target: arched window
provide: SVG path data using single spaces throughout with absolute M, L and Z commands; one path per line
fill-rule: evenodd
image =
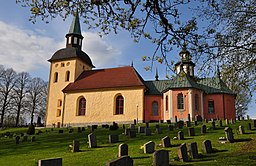
M 198 94 L 195 94 L 195 111 L 199 112 L 197 111 L 199 111 L 199 98 Z
M 116 107 L 115 114 L 123 114 L 124 106 L 124 100 L 123 96 L 120 95 L 116 97 Z
M 78 114 L 76 115 L 81 116 L 85 115 L 86 109 L 86 99 L 85 98 L 81 98 L 80 100 L 79 98 L 79 103 Z
M 153 101 L 152 104 L 152 115 L 154 116 L 158 116 L 158 102 L 157 101 Z
M 165 100 L 167 101 L 165 101 L 166 103 L 165 102 L 166 106 L 166 111 L 168 111 L 168 97 L 167 95 Z
M 55 72 L 54 75 L 54 82 L 58 82 L 58 72 Z
M 66 71 L 66 74 L 65 81 L 69 81 L 70 79 L 70 71 Z
M 177 97 L 177 108 L 180 109 L 184 109 L 184 98 L 182 93 L 179 93 Z

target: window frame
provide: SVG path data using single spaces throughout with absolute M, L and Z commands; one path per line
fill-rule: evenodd
M 152 102 L 152 116 L 159 116 L 159 106 L 157 101 L 154 101 Z M 154 108 L 156 108 L 156 110 Z M 154 107 L 155 106 L 155 107 Z
M 124 113 L 124 97 L 121 95 L 117 95 L 115 99 L 115 115 L 123 115 Z
M 177 109 L 180 110 L 184 110 L 185 106 L 184 108 L 184 95 L 182 93 L 178 93 L 177 96 Z
M 86 112 L 86 108 L 87 102 L 85 98 L 84 97 L 80 97 L 78 101 L 78 105 L 77 116 L 85 116 Z
M 208 100 L 208 114 L 215 114 L 215 107 L 214 100 L 210 100 L 212 99 Z

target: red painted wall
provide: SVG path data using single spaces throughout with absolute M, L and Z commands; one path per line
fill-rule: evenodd
M 217 119 L 235 119 L 235 98 L 233 95 L 223 94 L 210 94 L 208 95 L 204 95 L 204 118 L 207 119 L 212 119 L 210 118 Z M 209 114 L 208 111 L 208 100 L 213 100 L 214 102 L 214 114 Z
M 162 96 L 154 95 L 149 95 L 145 96 L 145 105 L 144 120 L 147 121 L 153 120 L 154 121 L 162 120 L 164 119 L 163 114 L 163 113 Z M 159 102 L 158 103 L 158 116 L 153 116 L 152 113 L 152 103 L 155 101 Z
M 173 101 L 172 105 L 173 113 L 173 117 L 177 116 L 178 120 L 181 119 L 183 119 L 184 120 L 188 118 L 189 111 L 189 107 L 188 103 L 189 101 L 188 94 L 188 90 L 174 89 L 172 92 L 172 101 Z M 177 97 L 179 93 L 182 93 L 183 94 L 184 104 L 184 109 L 182 111 L 178 110 L 177 105 Z

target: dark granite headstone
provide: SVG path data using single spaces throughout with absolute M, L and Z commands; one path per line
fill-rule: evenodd
M 162 146 L 166 148 L 171 147 L 171 143 L 170 138 L 169 136 L 164 136 L 166 137 L 162 138 Z
M 94 133 L 92 133 L 88 135 L 89 145 L 90 148 L 96 148 L 97 147 L 97 143 L 96 136 Z
M 128 145 L 123 143 L 119 145 L 119 148 L 118 157 L 124 156 L 128 155 Z
M 116 133 L 115 135 L 109 135 L 109 143 L 117 143 L 119 141 L 119 137 Z
M 144 153 L 153 153 L 155 150 L 155 143 L 152 141 L 150 141 L 144 144 Z
M 230 141 L 228 142 L 233 143 L 234 142 L 234 138 L 232 130 L 233 129 L 229 127 L 225 127 L 224 131 L 225 131 L 227 141 Z
M 203 148 L 203 151 L 208 154 L 208 153 L 212 153 L 212 148 L 211 141 L 209 140 L 205 140 L 205 142 L 204 140 L 202 144 Z
M 189 161 L 188 160 L 188 157 L 186 143 L 184 143 L 180 145 L 178 149 L 178 154 L 180 161 L 185 162 Z
M 204 134 L 206 133 L 206 125 L 202 125 L 201 128 L 201 133 Z
M 191 136 L 195 136 L 195 131 L 193 127 L 189 127 L 188 130 L 188 135 Z
M 128 156 L 123 156 L 121 157 L 120 157 L 107 163 L 106 166 L 133 166 L 133 160 Z
M 73 143 L 72 152 L 79 152 L 79 141 L 77 140 L 73 140 Z
M 153 166 L 169 166 L 169 152 L 166 150 L 158 150 L 154 152 L 153 155 Z
M 178 140 L 184 140 L 184 133 L 181 131 L 179 131 L 178 134 Z
M 192 159 L 196 159 L 199 158 L 197 144 L 196 142 L 191 142 L 193 143 L 189 143 L 188 146 L 188 150 L 190 155 Z

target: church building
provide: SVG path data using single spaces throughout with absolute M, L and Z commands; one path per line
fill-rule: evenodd
M 218 75 L 212 78 L 198 78 L 194 76 L 194 70 L 195 64 L 192 62 L 190 53 L 183 47 L 180 53 L 180 61 L 175 64 L 175 68 L 177 76 L 175 78 L 167 80 L 159 80 L 157 73 L 154 81 L 145 81 L 136 70 L 133 66 L 120 67 L 116 68 L 96 69 L 90 58 L 86 53 L 82 51 L 82 43 L 83 37 L 81 34 L 80 24 L 78 15 L 76 15 L 66 36 L 66 47 L 55 52 L 49 60 L 50 64 L 49 84 L 46 117 L 46 127 L 52 127 L 53 125 L 62 126 L 82 126 L 96 124 L 108 124 L 114 121 L 118 123 L 133 123 L 135 119 L 138 122 L 166 120 L 174 121 L 175 117 L 179 120 L 187 120 L 189 114 L 193 120 L 197 115 L 205 119 L 235 119 L 235 95 L 225 84 Z

